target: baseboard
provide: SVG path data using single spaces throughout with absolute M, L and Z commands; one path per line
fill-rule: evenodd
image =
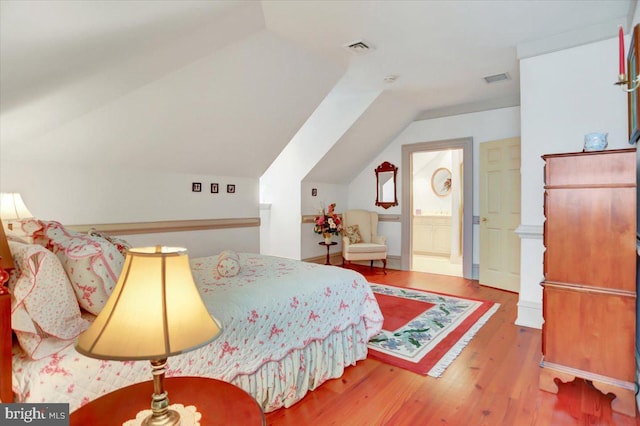
M 387 259 L 387 269 L 402 270 L 401 261 L 401 256 L 388 256 Z
M 400 256 L 387 256 L 387 269 L 402 270 L 401 265 L 401 260 Z M 332 253 L 330 256 L 330 260 L 332 265 L 342 265 L 342 257 L 341 253 Z M 315 257 L 304 259 L 304 261 L 315 263 L 324 263 L 326 260 L 326 255 L 324 256 Z M 365 260 L 363 261 L 352 261 L 353 264 L 369 266 L 371 261 Z M 382 268 L 382 262 L 379 260 L 375 260 L 373 266 Z
M 479 280 L 479 264 L 473 264 L 472 266 L 472 270 L 471 279 L 475 280 Z
M 302 259 L 302 261 L 312 263 L 324 264 L 326 260 L 326 255 L 320 255 L 322 256 L 318 256 L 310 257 Z M 333 265 L 335 256 L 334 255 L 330 255 L 331 262 Z
M 517 302 L 518 309 L 518 313 L 515 325 L 538 329 L 542 328 L 543 321 L 542 310 L 542 302 L 521 301 Z

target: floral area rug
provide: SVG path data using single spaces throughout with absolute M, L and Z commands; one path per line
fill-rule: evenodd
M 384 317 L 383 330 L 369 341 L 369 357 L 421 374 L 439 378 L 448 366 L 453 362 L 477 332 L 499 308 L 499 304 L 492 302 L 465 298 L 451 295 L 371 283 L 370 284 Z

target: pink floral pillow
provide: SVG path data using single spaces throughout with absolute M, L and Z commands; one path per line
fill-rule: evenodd
M 11 293 L 12 325 L 21 346 L 32 359 L 39 359 L 49 356 L 72 344 L 77 336 L 89 326 L 89 322 L 82 318 L 80 309 L 71 284 L 58 258 L 51 252 L 41 246 L 9 241 L 16 268 L 12 273 L 9 285 Z
M 232 277 L 238 275 L 240 271 L 239 257 L 237 253 L 231 250 L 226 250 L 219 253 L 216 269 L 219 275 L 226 277 Z
M 108 235 L 98 231 L 94 229 L 90 229 L 87 233 L 88 236 L 93 237 L 99 237 L 103 238 L 113 244 L 116 248 L 122 255 L 126 257 L 126 251 L 132 247 L 126 240 Z
M 91 236 L 68 230 L 59 223 L 53 222 L 41 222 L 44 227 L 33 235 L 35 241 L 44 245 L 57 255 L 71 282 L 80 306 L 89 312 L 96 315 L 102 310 L 117 281 L 124 263 L 124 257 L 115 245 L 100 236 Z

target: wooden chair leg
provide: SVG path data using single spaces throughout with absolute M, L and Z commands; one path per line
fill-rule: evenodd
M 374 268 L 373 267 L 373 260 L 371 260 L 370 263 L 370 269 Z
M 383 271 L 385 275 L 387 274 L 386 269 L 387 262 L 386 258 L 384 259 L 382 259 L 383 265 Z

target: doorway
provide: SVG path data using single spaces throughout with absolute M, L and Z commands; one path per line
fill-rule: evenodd
M 411 157 L 412 183 L 412 270 L 461 277 L 462 273 L 462 215 L 463 211 L 461 187 L 461 179 L 463 172 L 462 149 L 444 149 L 430 151 L 414 152 Z
M 402 152 L 402 204 L 402 269 L 408 270 L 458 276 L 472 279 L 472 138 L 459 139 L 403 145 Z

